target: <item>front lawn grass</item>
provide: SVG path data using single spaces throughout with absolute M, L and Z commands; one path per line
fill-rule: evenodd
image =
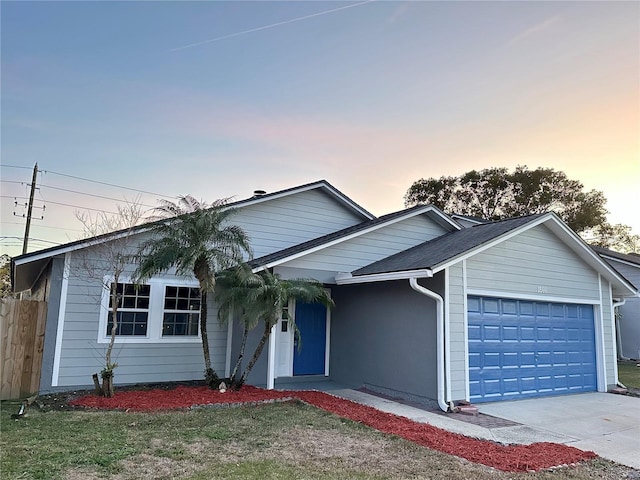
M 634 361 L 629 361 L 619 360 L 618 363 L 618 377 L 619 381 L 627 387 L 630 388 L 640 389 L 640 367 L 637 366 L 640 362 Z
M 2 435 L 0 441 L 1 460 L 0 469 L 2 479 L 64 479 L 71 480 L 116 479 L 120 480 L 181 479 L 199 480 L 218 479 L 398 479 L 409 478 L 490 480 L 495 479 L 576 479 L 625 478 L 631 469 L 599 459 L 576 466 L 531 474 L 505 473 L 452 456 L 429 450 L 399 438 L 381 433 L 362 425 L 298 402 L 288 402 L 249 407 L 225 408 L 201 408 L 190 410 L 149 413 L 137 413 L 98 411 L 40 411 L 33 406 L 21 420 L 11 420 L 17 404 L 4 403 L 0 415 Z

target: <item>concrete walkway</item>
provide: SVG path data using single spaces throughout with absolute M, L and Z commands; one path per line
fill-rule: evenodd
M 590 450 L 607 459 L 635 468 L 640 469 L 640 398 L 604 393 L 590 393 L 526 400 L 479 404 L 480 413 L 512 421 L 518 425 L 491 428 L 459 420 L 459 415 L 444 414 L 408 405 L 353 389 L 326 380 L 315 382 L 299 382 L 276 385 L 279 389 L 319 390 L 391 413 L 467 436 L 509 444 L 527 444 L 537 442 L 550 442 L 567 444 L 583 450 Z

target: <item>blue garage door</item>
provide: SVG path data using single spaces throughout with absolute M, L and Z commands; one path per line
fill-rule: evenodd
M 596 361 L 594 315 L 592 305 L 565 304 L 482 297 L 468 297 L 468 321 L 470 401 L 481 402 L 506 400 L 591 391 L 596 391 Z

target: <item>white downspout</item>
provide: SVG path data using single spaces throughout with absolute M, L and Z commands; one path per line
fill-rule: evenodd
M 626 303 L 626 298 L 619 301 L 612 304 L 613 311 L 612 313 L 614 316 L 616 330 L 618 358 L 622 360 L 631 360 L 627 357 L 624 357 L 623 353 L 622 344 L 622 337 L 621 337 L 619 321 L 615 313 L 615 308 L 622 306 Z
M 445 378 L 445 372 L 449 371 L 449 355 L 445 353 L 445 347 L 448 343 L 444 337 L 444 325 L 445 321 L 444 316 L 444 302 L 442 297 L 438 294 L 418 284 L 418 277 L 410 277 L 409 282 L 412 289 L 436 301 L 437 325 L 437 381 L 438 405 L 442 411 L 447 412 L 449 409 L 448 403 L 449 399 L 445 397 L 445 379 L 447 382 L 450 380 Z

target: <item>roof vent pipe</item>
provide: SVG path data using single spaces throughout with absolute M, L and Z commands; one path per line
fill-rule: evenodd
M 258 190 L 254 190 L 253 195 L 254 197 L 258 197 L 263 196 L 267 193 L 265 190 L 257 189 Z

